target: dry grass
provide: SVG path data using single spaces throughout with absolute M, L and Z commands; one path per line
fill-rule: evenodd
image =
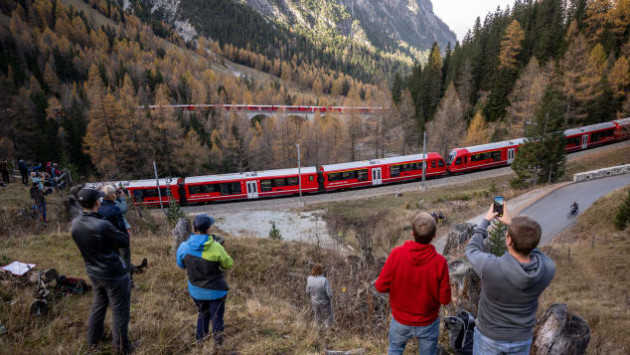
M 611 193 L 596 202 L 578 218 L 577 224 L 544 250 L 555 260 L 557 270 L 555 278 L 541 300 L 541 310 L 545 309 L 552 303 L 567 303 L 571 311 L 585 318 L 591 328 L 591 341 L 588 348 L 588 354 L 629 354 L 630 348 L 630 267 L 627 260 L 630 253 L 630 231 L 620 232 L 615 230 L 613 223 L 614 216 L 622 200 L 619 196 L 627 195 L 627 187 Z

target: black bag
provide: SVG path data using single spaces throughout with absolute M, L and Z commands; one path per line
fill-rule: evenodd
M 463 310 L 458 313 L 458 316 L 450 316 L 444 318 L 445 327 L 449 333 L 449 341 L 450 345 L 457 355 L 473 355 L 473 340 L 475 324 L 475 318 L 468 312 Z

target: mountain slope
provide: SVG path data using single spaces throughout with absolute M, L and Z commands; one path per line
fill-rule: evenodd
M 413 61 L 424 58 L 435 40 L 444 49 L 449 41 L 454 44 L 456 38 L 452 31 L 434 14 L 430 0 L 218 0 L 140 0 L 148 3 L 153 14 L 180 29 L 180 33 L 193 27 L 196 32 L 217 41 L 222 45 L 229 44 L 242 48 L 250 48 L 269 57 L 278 57 L 288 60 L 297 59 L 330 67 L 364 79 L 379 80 L 390 76 L 394 72 L 407 69 Z

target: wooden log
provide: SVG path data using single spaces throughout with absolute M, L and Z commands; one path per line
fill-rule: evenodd
M 580 355 L 585 353 L 590 339 L 590 328 L 584 319 L 569 312 L 567 304 L 552 304 L 546 312 L 534 330 L 534 339 L 530 354 L 535 355 L 558 355 L 569 354 Z
M 177 223 L 173 230 L 172 229 L 172 234 L 174 239 L 174 243 L 173 247 L 174 251 L 178 250 L 180 244 L 188 239 L 192 231 L 192 227 L 190 221 L 186 218 L 179 218 Z

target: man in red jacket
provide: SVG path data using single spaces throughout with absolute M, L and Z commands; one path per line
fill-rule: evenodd
M 413 336 L 418 338 L 420 354 L 436 354 L 439 329 L 439 320 L 438 316 L 440 305 L 448 305 L 451 300 L 451 293 L 448 266 L 445 258 L 436 252 L 435 247 L 430 244 L 436 233 L 436 223 L 433 217 L 427 213 L 419 213 L 413 220 L 412 231 L 413 241 L 407 241 L 401 246 L 394 248 L 391 252 L 375 284 L 376 290 L 382 293 L 389 292 L 392 311 L 389 335 L 389 354 L 402 354 L 409 338 Z

